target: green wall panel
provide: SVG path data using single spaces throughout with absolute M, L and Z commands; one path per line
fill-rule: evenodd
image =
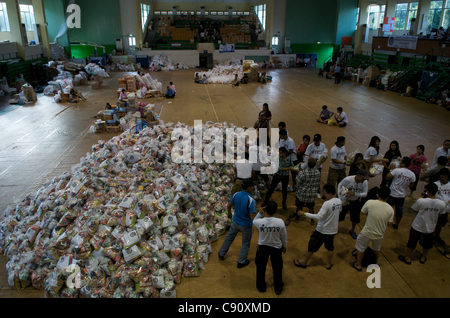
M 44 0 L 44 7 L 46 19 L 48 26 L 47 28 L 49 37 L 49 42 L 52 43 L 59 32 L 64 22 L 65 24 L 65 8 L 63 4 L 62 0 Z M 67 33 L 62 37 L 57 40 L 57 44 L 61 46 L 68 46 L 69 44 Z
M 331 44 L 309 44 L 307 43 L 303 44 L 295 43 L 291 43 L 292 53 L 294 54 L 299 53 L 303 53 L 307 54 L 312 53 L 317 53 L 318 57 L 317 68 L 322 68 L 324 62 L 330 59 L 333 55 L 335 47 L 335 45 Z
M 354 41 L 355 32 L 355 28 L 357 20 L 358 4 L 358 0 L 339 0 L 338 9 L 338 15 L 336 35 L 336 39 L 335 44 L 342 44 L 342 37 L 353 37 Z
M 286 5 L 286 19 L 285 36 L 291 38 L 291 43 L 315 43 L 319 41 L 322 43 L 330 44 L 335 43 L 337 14 L 337 0 L 322 0 L 318 1 L 304 0 L 287 0 Z
M 94 54 L 94 50 L 95 48 L 91 46 L 79 45 L 71 45 L 70 48 L 71 52 L 71 56 L 73 56 L 76 58 L 85 58 L 88 56 L 93 56 Z M 116 46 L 114 45 L 105 45 L 105 50 L 106 54 L 112 53 L 110 52 L 116 48 Z M 103 49 L 101 48 L 97 48 L 98 56 L 102 57 L 103 53 Z
M 69 29 L 69 38 L 70 42 L 76 42 L 75 38 L 81 41 L 86 41 L 103 45 L 115 45 L 116 41 L 116 38 L 121 38 L 121 26 L 119 6 L 119 0 L 77 0 L 76 4 L 80 6 L 80 10 L 81 27 Z M 68 0 L 64 0 L 65 8 L 68 6 Z M 130 10 L 133 10 L 132 2 L 130 0 Z

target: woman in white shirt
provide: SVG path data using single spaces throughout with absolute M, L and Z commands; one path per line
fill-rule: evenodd
M 380 158 L 376 159 L 379 153 L 379 146 L 381 141 L 379 137 L 377 136 L 373 136 L 370 141 L 369 146 L 364 155 L 364 163 L 366 167 L 366 170 L 369 171 L 374 162 L 389 162 L 389 160 L 384 158 Z

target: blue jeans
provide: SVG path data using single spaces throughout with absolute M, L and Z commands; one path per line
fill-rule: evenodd
M 232 222 L 229 230 L 219 251 L 219 255 L 224 257 L 227 252 L 229 248 L 233 242 L 236 236 L 240 232 L 242 232 L 242 245 L 239 256 L 237 262 L 243 264 L 247 259 L 248 254 L 251 242 L 253 227 L 248 227 L 242 226 L 233 221 Z

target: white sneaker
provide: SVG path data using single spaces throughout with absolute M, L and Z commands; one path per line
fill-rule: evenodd
M 319 200 L 321 197 L 320 193 L 317 193 L 316 196 Z

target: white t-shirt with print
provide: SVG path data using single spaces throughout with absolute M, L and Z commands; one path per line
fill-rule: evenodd
M 314 143 L 310 143 L 312 144 L 309 144 L 305 152 L 304 160 L 307 162 L 308 157 L 315 158 L 313 159 L 318 159 L 321 154 L 327 149 L 324 143 L 320 143 L 319 147 L 318 145 L 317 147 Z M 322 166 L 318 167 L 319 168 L 323 167 Z
M 389 173 L 393 175 L 393 178 L 390 187 L 391 192 L 390 196 L 397 198 L 402 198 L 406 197 L 406 191 L 409 186 L 409 184 L 415 182 L 416 178 L 414 173 L 410 170 L 406 168 L 396 168 Z
M 365 237 L 372 240 L 378 239 L 382 239 L 384 236 L 388 222 L 392 223 L 394 216 L 394 211 L 392 207 L 387 203 L 379 200 L 368 200 L 361 209 L 361 213 L 367 214 L 366 221 L 361 233 Z
M 345 160 L 345 156 L 347 156 L 347 155 L 345 147 L 346 146 L 338 147 L 336 145 L 332 147 L 330 151 L 330 156 L 331 160 L 330 163 L 330 167 L 334 169 L 342 169 L 346 168 Z M 333 162 L 333 159 L 344 162 L 345 163 L 341 164 Z
M 425 198 L 421 198 L 416 201 L 412 207 L 413 210 L 418 212 L 411 226 L 415 230 L 422 233 L 427 234 L 434 232 L 438 220 L 439 214 L 445 214 L 445 203 L 441 200 L 437 199 Z
M 292 162 L 295 162 L 297 159 L 297 154 L 296 156 L 297 149 L 295 143 L 292 138 L 288 137 L 286 140 L 280 139 L 279 142 L 279 148 L 284 147 L 289 151 L 289 150 L 293 150 L 293 153 L 289 155 L 291 158 Z

